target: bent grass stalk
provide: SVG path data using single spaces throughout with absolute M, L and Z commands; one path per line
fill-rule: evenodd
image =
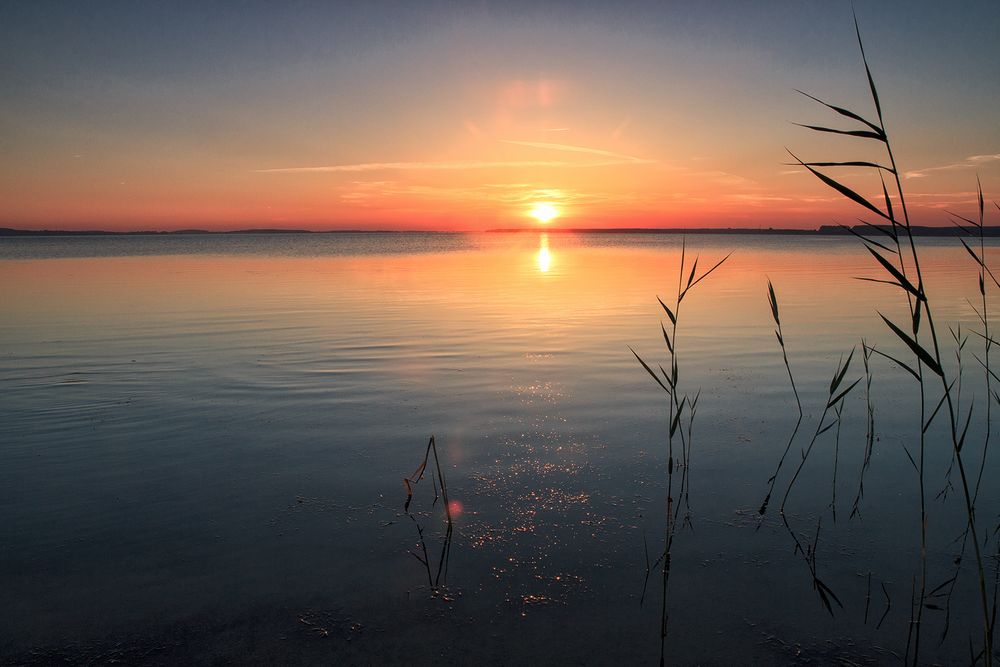
M 446 578 L 453 535 L 453 520 L 449 501 L 447 484 L 441 467 L 434 436 L 432 434 L 427 445 L 424 458 L 413 473 L 403 480 L 408 495 L 404 504 L 404 512 L 416 524 L 422 556 L 412 551 L 408 552 L 425 567 L 430 588 L 436 594 Z M 432 575 L 429 554 L 424 537 L 423 526 L 409 510 L 413 497 L 413 489 L 424 477 L 431 455 L 433 455 L 437 478 L 431 470 L 432 487 L 434 492 L 433 507 L 440 498 L 443 502 L 446 520 L 446 530 L 436 570 L 436 574 Z M 438 492 L 440 486 L 440 497 Z

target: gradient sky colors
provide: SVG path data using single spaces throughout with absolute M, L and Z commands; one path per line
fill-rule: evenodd
M 786 145 L 808 160 L 872 157 L 863 142 L 819 137 L 788 122 L 837 122 L 794 91 L 796 87 L 868 114 L 870 107 L 848 2 L 548 3 L 339 3 L 258 3 L 8 2 L 0 8 L 0 226 L 69 229 L 288 228 L 470 229 L 540 225 L 528 213 L 541 201 L 561 210 L 551 225 L 801 227 L 853 221 L 859 213 L 802 171 L 786 166 Z M 937 2 L 856 3 L 859 20 L 917 223 L 948 224 L 942 209 L 970 211 L 978 173 L 990 198 L 1000 191 L 1000 2 L 966 2 L 958 10 Z M 852 180 L 863 192 L 874 192 L 878 183 Z

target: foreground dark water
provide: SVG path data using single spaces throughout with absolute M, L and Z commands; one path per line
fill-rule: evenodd
M 666 360 L 656 294 L 668 298 L 676 282 L 680 239 L 674 236 L 545 236 L 520 234 L 0 239 L 0 283 L 5 287 L 0 346 L 0 661 L 161 663 L 230 661 L 289 664 L 322 662 L 653 663 L 659 661 L 662 587 L 655 561 L 663 548 L 667 501 L 667 403 L 627 347 L 652 360 Z M 817 568 L 843 604 L 830 616 L 813 588 L 806 562 L 773 510 L 760 522 L 756 512 L 796 416 L 765 298 L 767 276 L 778 290 L 790 358 L 805 408 L 804 431 L 814 430 L 836 361 L 865 339 L 894 354 L 905 355 L 875 315 L 906 312 L 897 292 L 852 278 L 875 273 L 870 260 L 851 238 L 689 237 L 687 250 L 708 263 L 735 249 L 733 257 L 686 299 L 678 343 L 681 377 L 692 392 L 701 387 L 689 470 L 688 522 L 675 536 L 667 598 L 666 661 L 677 664 L 892 662 L 905 652 L 913 576 L 919 571 L 916 479 L 902 447 L 915 439 L 913 382 L 889 361 L 873 362 L 877 440 L 858 516 L 850 519 L 863 454 L 865 401 L 860 388 L 846 403 L 839 446 L 829 431 L 819 442 L 788 503 L 789 525 L 812 544 L 818 521 Z M 967 254 L 952 240 L 921 239 L 938 324 L 975 328 L 976 275 Z M 941 641 L 944 612 L 927 612 L 922 660 L 965 663 L 978 621 L 969 557 L 956 584 L 947 636 Z M 958 492 L 930 504 L 932 586 L 950 577 L 963 519 Z M 418 467 L 429 435 L 435 434 L 456 519 L 447 545 L 444 515 L 429 478 L 417 486 L 407 515 L 403 478 Z M 950 450 L 942 431 L 931 430 L 931 497 L 944 486 Z M 978 411 L 984 404 L 983 372 L 966 353 L 962 397 Z M 987 461 L 981 516 L 996 515 L 998 455 Z M 978 461 L 985 431 L 975 419 L 968 439 Z M 983 354 L 975 336 L 966 349 Z

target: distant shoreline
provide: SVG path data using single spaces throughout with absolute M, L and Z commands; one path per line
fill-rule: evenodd
M 876 236 L 889 230 L 888 225 L 876 226 L 856 225 L 850 228 L 825 224 L 817 229 L 752 228 L 545 228 L 536 227 L 487 229 L 485 233 L 626 234 L 745 235 L 845 236 L 852 233 L 867 236 Z M 369 230 L 353 229 L 316 231 L 299 229 L 272 229 L 268 228 L 221 231 L 190 229 L 170 231 L 51 230 L 32 230 L 8 228 L 0 228 L 0 237 L 134 236 L 232 235 L 328 234 L 455 234 L 470 233 L 461 231 L 452 232 L 437 230 Z M 966 231 L 957 227 L 921 226 L 911 226 L 911 232 L 916 236 L 954 237 L 964 235 Z M 1000 237 L 1000 226 L 986 226 L 983 231 L 985 237 Z

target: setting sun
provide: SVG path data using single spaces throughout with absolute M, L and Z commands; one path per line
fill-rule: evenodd
M 547 223 L 559 215 L 559 211 L 552 205 L 547 203 L 540 203 L 535 205 L 533 209 L 529 213 L 530 216 L 542 223 Z

